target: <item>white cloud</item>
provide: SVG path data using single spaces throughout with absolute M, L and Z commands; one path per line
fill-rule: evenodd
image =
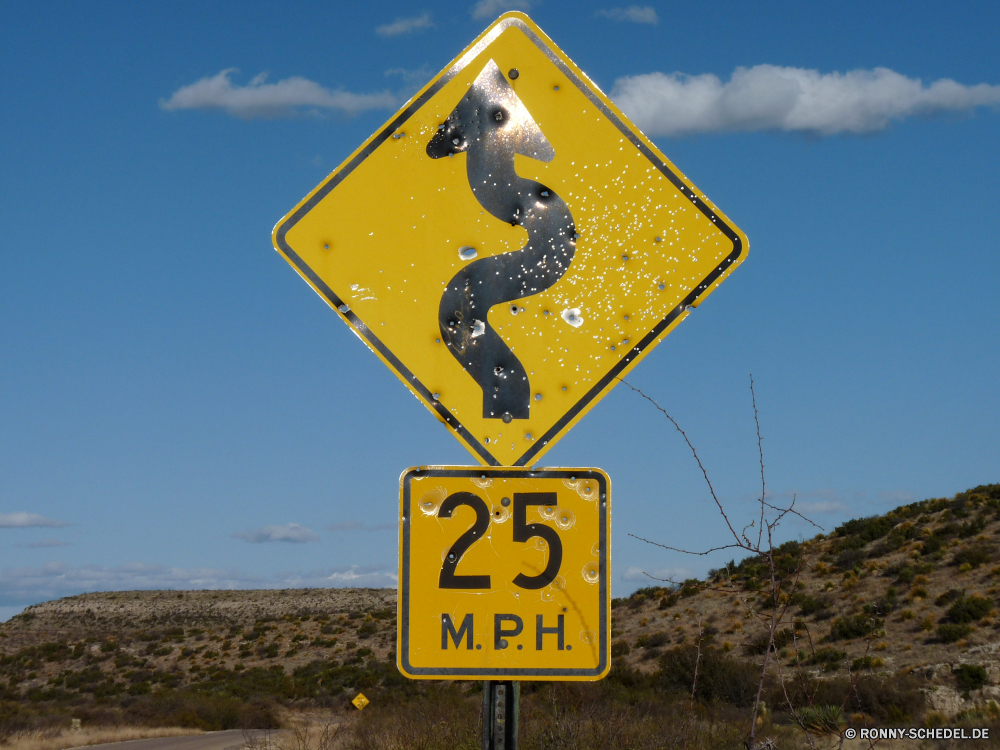
M 433 23 L 429 12 L 424 12 L 421 15 L 409 18 L 397 18 L 392 23 L 378 26 L 375 31 L 378 35 L 386 37 L 410 33 L 419 30 L 433 27 Z
M 353 531 L 363 531 L 370 532 L 375 531 L 390 530 L 398 528 L 397 524 L 391 523 L 386 523 L 366 525 L 358 521 L 347 521 L 343 522 L 331 523 L 326 526 L 327 530 L 334 532 Z
M 966 86 L 946 78 L 927 84 L 885 68 L 825 74 L 814 70 L 760 64 L 751 68 L 737 68 L 726 84 L 713 74 L 696 75 L 653 73 L 617 79 L 612 92 L 613 101 L 648 134 L 670 136 L 706 132 L 780 130 L 826 136 L 843 133 L 867 133 L 885 129 L 892 121 L 941 112 L 970 112 L 979 106 L 1000 106 L 1000 86 L 985 84 Z
M 649 585 L 654 585 L 658 583 L 671 581 L 680 582 L 693 576 L 693 572 L 685 568 L 675 567 L 652 569 L 647 570 L 639 567 L 631 566 L 625 569 L 621 575 L 621 580 L 629 582 L 645 582 Z
M 49 548 L 72 545 L 70 544 L 72 543 L 53 538 L 48 538 L 36 542 L 16 544 L 14 546 L 25 548 Z
M 233 533 L 233 538 L 241 539 L 253 543 L 278 542 L 303 543 L 319 541 L 319 536 L 311 530 L 296 523 L 289 523 L 284 525 L 269 525 L 259 529 Z
M 492 20 L 505 12 L 510 10 L 529 11 L 533 5 L 533 0 L 479 0 L 470 10 L 473 19 L 478 20 Z
M 659 20 L 655 9 L 650 6 L 639 6 L 633 5 L 625 8 L 618 7 L 614 8 L 598 10 L 595 15 L 617 21 L 656 25 Z
M 432 77 L 433 71 L 425 65 L 417 69 L 395 68 L 384 71 L 386 76 L 398 76 L 406 84 L 421 84 L 425 83 Z
M 135 562 L 113 567 L 91 565 L 72 567 L 60 562 L 53 562 L 41 566 L 0 569 L 0 619 L 14 615 L 25 605 L 88 592 L 134 590 L 261 589 L 365 587 L 395 587 L 397 578 L 395 566 L 377 565 L 355 565 L 294 574 L 284 574 L 266 577 L 252 575 L 241 571 L 210 568 L 179 568 Z
M 396 586 L 398 582 L 398 575 L 379 566 L 352 566 L 336 570 L 326 577 L 327 585 L 353 587 L 383 587 Z
M 371 109 L 392 109 L 398 104 L 397 99 L 392 93 L 356 94 L 339 89 L 334 91 L 302 77 L 292 77 L 273 83 L 266 83 L 266 74 L 261 73 L 244 86 L 233 84 L 230 78 L 237 69 L 226 69 L 214 76 L 204 78 L 175 91 L 169 99 L 160 101 L 161 108 L 169 111 L 183 109 L 220 109 L 231 115 L 244 119 L 285 116 L 301 112 L 303 108 L 334 111 L 346 115 L 354 115 Z
M 23 512 L 15 512 L 11 513 L 0 513 L 0 528 L 57 527 L 64 527 L 69 525 L 65 522 L 46 518 L 38 514 Z

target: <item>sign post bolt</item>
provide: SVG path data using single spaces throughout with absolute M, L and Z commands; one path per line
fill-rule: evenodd
M 488 680 L 483 682 L 483 725 L 482 746 L 483 750 L 518 750 L 519 681 L 494 681 Z

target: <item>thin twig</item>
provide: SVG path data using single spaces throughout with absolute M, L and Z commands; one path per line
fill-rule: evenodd
M 739 542 L 739 538 L 731 525 L 722 505 L 715 492 L 706 470 L 699 457 L 696 450 L 684 431 L 676 421 L 654 400 L 642 391 L 621 378 L 616 378 L 622 383 L 648 401 L 668 419 L 682 436 L 688 446 L 702 473 L 712 497 L 734 538 Z
M 764 466 L 762 448 L 762 442 L 759 419 L 758 410 L 756 406 L 753 378 L 751 373 L 750 378 L 750 388 L 755 421 L 758 444 L 762 490 L 760 500 L 761 507 L 760 522 L 760 526 L 758 532 L 758 547 L 760 546 L 761 540 L 761 534 L 763 533 L 765 508 L 766 486 L 764 474 Z

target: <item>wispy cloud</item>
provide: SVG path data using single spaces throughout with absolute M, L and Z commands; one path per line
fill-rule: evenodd
M 70 546 L 72 543 L 53 538 L 48 538 L 42 540 L 30 543 L 20 543 L 13 545 L 17 547 L 33 549 L 39 549 L 66 546 Z
M 366 525 L 358 521 L 346 521 L 344 522 L 331 523 L 326 526 L 327 530 L 334 532 L 357 531 L 363 531 L 367 532 L 387 530 L 392 530 L 397 528 L 397 524 L 389 523 Z
M 793 507 L 794 510 L 808 517 L 812 514 L 839 513 L 846 513 L 851 511 L 850 501 L 840 496 L 834 489 L 822 488 L 810 490 L 795 490 L 779 492 L 768 492 L 767 501 L 776 507 L 783 508 Z M 759 503 L 759 495 L 752 498 L 748 496 L 745 500 Z
M 618 7 L 607 9 L 601 9 L 596 12 L 596 17 L 602 17 L 617 21 L 656 25 L 659 20 L 655 9 L 650 6 L 641 6 L 633 5 L 624 8 Z
M 0 569 L 0 610 L 88 592 L 133 590 L 256 589 L 370 587 L 396 587 L 396 567 L 389 565 L 353 565 L 299 573 L 288 573 L 266 577 L 252 575 L 242 571 L 211 568 L 184 568 L 154 565 L 137 562 L 111 567 L 93 565 L 73 567 L 59 561 L 40 566 Z
M 398 581 L 398 575 L 393 571 L 388 570 L 380 566 L 352 566 L 344 568 L 333 571 L 326 579 L 331 586 L 361 587 L 374 586 L 378 587 L 395 586 Z
M 233 571 L 209 568 L 182 568 L 150 565 L 137 562 L 115 567 L 93 565 L 72 567 L 60 562 L 54 562 L 39 566 L 0 569 L 0 605 L 8 606 L 18 604 L 30 603 L 93 591 L 148 589 L 223 589 L 265 587 L 270 582 L 265 579 Z
M 725 84 L 713 74 L 698 75 L 653 73 L 617 79 L 611 97 L 632 120 L 649 135 L 677 136 L 692 133 L 765 130 L 799 132 L 821 136 L 869 133 L 885 129 L 892 122 L 913 116 L 947 112 L 968 113 L 981 106 L 1000 106 L 1000 86 L 985 84 L 966 86 L 946 78 L 928 84 L 885 68 L 828 73 L 799 68 L 760 65 L 750 68 L 737 68 Z
M 302 77 L 290 77 L 274 83 L 266 83 L 266 74 L 262 73 L 245 85 L 234 84 L 230 78 L 238 69 L 225 69 L 214 76 L 203 78 L 174 92 L 169 99 L 159 101 L 162 109 L 170 111 L 185 109 L 210 110 L 217 109 L 242 119 L 282 117 L 309 111 L 325 110 L 351 116 L 372 109 L 391 109 L 398 104 L 396 96 L 388 92 L 357 94 L 339 89 L 333 90 Z
M 23 512 L 14 512 L 12 513 L 0 513 L 0 528 L 15 528 L 48 527 L 55 528 L 68 526 L 66 522 L 50 519 L 38 514 Z
M 234 533 L 232 537 L 254 543 L 279 542 L 300 543 L 314 542 L 319 541 L 319 536 L 311 530 L 296 523 L 290 523 L 283 525 L 269 525 L 259 529 Z
M 533 0 L 480 0 L 471 7 L 470 12 L 474 20 L 492 20 L 508 10 L 517 10 L 526 12 L 530 10 L 534 4 Z
M 625 569 L 621 575 L 621 580 L 629 582 L 645 582 L 649 585 L 655 585 L 659 582 L 679 582 L 693 576 L 692 571 L 681 567 L 673 567 L 650 569 L 645 569 L 631 565 Z
M 390 69 L 385 71 L 386 77 L 399 77 L 404 83 L 410 85 L 415 84 L 422 84 L 426 82 L 431 78 L 433 71 L 425 65 L 415 69 L 397 68 Z
M 411 33 L 420 30 L 430 28 L 434 26 L 429 12 L 425 12 L 418 16 L 407 18 L 397 18 L 391 23 L 378 26 L 375 30 L 377 34 L 384 37 L 388 37 Z

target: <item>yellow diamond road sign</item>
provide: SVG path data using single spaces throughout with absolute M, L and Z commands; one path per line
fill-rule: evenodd
M 401 492 L 397 661 L 401 673 L 415 679 L 483 679 L 598 680 L 610 669 L 610 481 L 603 471 L 588 468 L 531 470 L 511 467 L 420 467 L 407 470 L 400 478 Z
M 351 701 L 354 706 L 359 710 L 363 710 L 370 702 L 364 694 L 359 692 L 357 696 Z
M 590 80 L 522 13 L 503 15 L 340 166 L 274 228 L 273 245 L 416 395 L 484 465 L 529 465 L 536 461 L 744 259 L 747 238 L 658 151 Z

